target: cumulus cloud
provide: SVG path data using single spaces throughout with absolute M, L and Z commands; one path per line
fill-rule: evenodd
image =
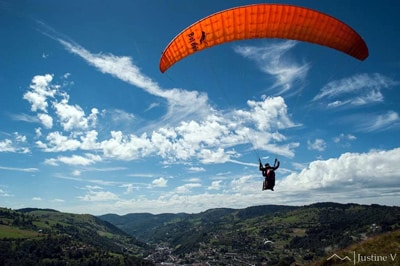
M 164 179 L 166 178 L 161 177 L 157 179 L 155 179 L 152 181 L 152 185 L 155 187 L 166 187 L 167 185 L 168 180 Z
M 229 178 L 225 179 L 212 180 L 208 186 L 204 186 L 204 192 L 193 193 L 193 189 L 197 188 L 201 190 L 203 186 L 198 182 L 192 182 L 179 186 L 167 193 L 162 193 L 160 197 L 155 199 L 146 197 L 132 198 L 122 198 L 105 205 L 89 205 L 81 212 L 89 210 L 93 213 L 103 214 L 109 212 L 124 214 L 129 212 L 133 209 L 138 212 L 164 213 L 166 209 L 170 212 L 180 212 L 185 211 L 189 213 L 204 211 L 204 209 L 226 207 L 239 208 L 269 203 L 280 204 L 302 205 L 324 200 L 330 200 L 338 202 L 380 203 L 395 202 L 399 195 L 399 182 L 397 178 L 400 174 L 397 164 L 400 158 L 400 147 L 392 150 L 384 151 L 373 150 L 366 153 L 346 153 L 336 158 L 311 162 L 307 167 L 301 166 L 301 172 L 292 172 L 285 176 L 283 169 L 277 170 L 277 183 L 274 192 L 266 192 L 261 190 L 263 177 L 257 174 L 230 173 Z M 167 181 L 163 178 L 153 180 L 162 183 Z
M 342 141 L 346 141 L 347 140 L 352 141 L 357 139 L 357 137 L 351 134 L 347 134 L 341 133 L 341 134 L 333 139 L 335 143 L 338 143 Z
M 197 188 L 203 186 L 199 183 L 189 183 L 181 186 L 178 186 L 175 190 L 176 193 L 181 194 L 186 194 L 191 193 L 193 188 Z
M 211 185 L 206 189 L 210 190 L 219 190 L 223 187 L 221 186 L 222 180 L 218 180 L 216 181 L 212 181 Z
M 42 113 L 41 113 L 37 115 L 38 118 L 44 127 L 49 129 L 53 127 L 53 119 L 50 115 Z
M 27 145 L 27 141 L 26 136 L 22 135 L 21 135 L 17 132 L 16 131 L 13 135 L 14 138 L 12 139 L 7 138 L 3 140 L 0 140 L 0 154 L 1 152 L 20 153 L 27 153 L 31 152 Z
M 80 141 L 76 139 L 72 136 L 64 136 L 61 132 L 55 131 L 57 132 L 50 132 L 46 137 L 46 142 L 43 142 L 40 140 L 37 141 L 36 144 L 38 147 L 47 152 L 53 152 L 72 151 L 77 150 L 81 145 Z
M 327 146 L 326 142 L 322 139 L 318 139 L 318 138 L 313 141 L 307 141 L 308 149 L 311 150 L 323 151 L 325 150 Z
M 56 92 L 56 87 L 50 85 L 53 78 L 53 76 L 49 74 L 44 75 L 38 75 L 33 78 L 30 86 L 30 90 L 24 94 L 23 98 L 31 103 L 31 110 L 35 112 L 39 110 L 46 113 L 48 105 L 47 98 L 49 97 L 51 98 L 55 96 Z
M 63 99 L 59 102 L 54 102 L 53 105 L 54 105 L 55 111 L 60 121 L 61 125 L 65 131 L 70 131 L 76 129 L 76 130 L 80 130 L 80 129 L 84 130 L 88 128 L 88 120 L 86 117 L 84 112 L 80 106 L 74 105 L 69 105 L 68 103 L 68 99 Z
M 10 139 L 6 139 L 0 142 L 0 152 L 15 152 L 16 150 L 16 149 L 13 145 L 12 141 Z
M 396 163 L 400 161 L 400 148 L 387 151 L 380 151 L 374 150 L 367 153 L 344 153 L 339 157 L 326 160 L 320 160 L 311 162 L 307 168 L 298 173 L 292 173 L 277 184 L 285 191 L 307 191 L 319 189 L 332 190 L 340 190 L 354 193 L 361 188 L 368 188 L 372 189 L 380 187 L 384 187 L 389 190 L 400 185 L 398 181 L 398 177 L 400 173 Z
M 36 129 L 36 146 L 46 152 L 87 151 L 100 151 L 105 158 L 124 160 L 134 160 L 145 157 L 157 155 L 170 162 L 195 159 L 202 163 L 208 164 L 210 163 L 239 162 L 234 159 L 241 155 L 232 149 L 237 145 L 250 143 L 257 149 L 269 151 L 285 156 L 292 157 L 295 149 L 300 144 L 296 143 L 287 143 L 283 145 L 278 144 L 287 138 L 278 131 L 296 126 L 291 120 L 287 112 L 287 107 L 282 97 L 263 97 L 261 101 L 248 100 L 248 109 L 236 109 L 223 113 L 211 109 L 207 116 L 194 120 L 183 120 L 174 127 L 170 126 L 161 127 L 140 135 L 132 134 L 127 134 L 119 130 L 112 130 L 107 139 L 107 134 L 103 133 L 100 140 L 97 125 L 100 113 L 97 108 L 92 108 L 90 114 L 86 115 L 81 107 L 77 105 L 68 105 L 68 95 L 63 90 L 58 89 L 63 98 L 61 101 L 54 100 L 52 105 L 55 109 L 54 114 L 62 131 L 53 131 L 45 134 L 41 128 Z M 41 113 L 42 119 L 46 129 L 52 129 L 53 120 L 50 115 Z M 10 141 L 3 143 L 3 150 L 11 146 Z M 57 161 L 53 159 L 46 162 L 56 166 Z
M 141 136 L 137 136 L 132 134 L 128 135 L 124 135 L 121 131 L 112 131 L 110 139 L 102 141 L 101 145 L 103 152 L 106 157 L 114 158 L 124 160 L 132 160 L 137 159 L 143 156 L 149 155 L 154 149 L 154 147 L 148 138 L 146 134 L 142 134 Z
M 109 191 L 105 191 L 100 187 L 94 186 L 96 187 L 90 186 L 85 187 L 89 191 L 83 196 L 78 196 L 77 198 L 83 201 L 94 202 L 114 201 L 118 200 L 119 198 L 116 194 Z

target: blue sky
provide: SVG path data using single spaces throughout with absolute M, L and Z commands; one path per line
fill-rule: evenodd
M 52 208 L 68 212 L 92 214 L 146 212 L 199 212 L 210 208 L 223 207 L 241 208 L 254 205 L 269 204 L 300 205 L 323 201 L 397 205 L 400 194 L 399 100 L 400 40 L 397 1 L 334 1 L 276 1 L 316 9 L 340 19 L 355 29 L 365 39 L 371 55 L 363 62 L 331 49 L 311 44 L 285 40 L 263 39 L 234 42 L 204 50 L 179 62 L 162 75 L 158 68 L 161 53 L 176 34 L 199 19 L 221 10 L 250 3 L 246 1 L 40 1 L 0 1 L 1 36 L 0 49 L 0 205 L 11 208 L 34 207 Z M 281 161 L 274 192 L 261 190 L 263 178 L 258 170 L 258 156 L 265 162 Z

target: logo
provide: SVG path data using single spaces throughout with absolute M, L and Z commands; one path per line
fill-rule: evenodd
M 374 254 L 365 255 L 365 254 L 356 253 L 356 251 L 353 251 L 353 256 L 346 256 L 342 257 L 337 254 L 336 253 L 327 258 L 327 261 L 347 261 L 351 262 L 355 265 L 360 263 L 361 264 L 365 262 L 370 262 L 368 263 L 375 262 L 396 262 L 397 260 L 397 253 L 392 253 L 384 255 Z
M 347 256 L 343 257 L 343 258 L 336 254 L 334 254 L 328 258 L 327 257 L 327 261 L 332 260 L 338 259 L 342 261 L 348 260 L 346 261 L 353 261 Z

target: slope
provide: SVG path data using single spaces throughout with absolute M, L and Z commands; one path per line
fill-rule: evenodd
M 115 226 L 94 216 L 65 213 L 46 209 L 27 209 L 15 210 L 0 208 L 0 265 L 15 264 L 21 265 L 46 264 L 55 264 L 63 265 L 62 261 L 73 265 L 77 264 L 84 265 L 96 262 L 123 264 L 135 261 L 145 261 L 141 259 L 148 253 L 148 246 L 142 242 L 130 236 Z
M 344 248 L 352 244 L 379 233 L 391 231 L 400 228 L 400 207 L 394 207 L 375 205 L 341 204 L 328 202 L 314 204 L 306 206 L 279 206 L 273 205 L 257 206 L 239 210 L 235 209 L 214 209 L 196 214 L 181 214 L 165 216 L 153 215 L 149 216 L 151 227 L 147 227 L 143 215 L 140 224 L 135 224 L 135 215 L 131 214 L 120 219 L 116 216 L 112 216 L 114 221 L 120 228 L 144 241 L 156 244 L 164 250 L 170 250 L 163 256 L 158 255 L 156 262 L 191 263 L 204 263 L 212 261 L 222 264 L 236 264 L 240 261 L 253 264 L 284 265 L 289 265 L 294 262 L 304 264 L 326 257 L 333 250 Z M 111 216 L 99 217 L 106 218 Z

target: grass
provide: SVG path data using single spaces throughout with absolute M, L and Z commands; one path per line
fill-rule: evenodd
M 15 239 L 22 238 L 35 238 L 41 236 L 38 232 L 30 230 L 26 230 L 8 226 L 6 225 L 0 225 L 0 239 L 7 238 L 11 238 Z
M 314 266 L 319 265 L 354 265 L 356 264 L 366 266 L 379 265 L 389 265 L 391 266 L 396 265 L 400 265 L 400 230 L 392 232 L 386 233 L 372 237 L 366 240 L 356 244 L 352 245 L 345 249 L 331 252 L 332 254 L 336 254 L 342 258 L 348 256 L 352 261 L 327 261 L 326 258 L 322 260 L 309 264 Z M 386 257 L 386 261 L 375 261 L 379 258 Z M 362 261 L 359 261 L 359 254 L 361 257 Z

